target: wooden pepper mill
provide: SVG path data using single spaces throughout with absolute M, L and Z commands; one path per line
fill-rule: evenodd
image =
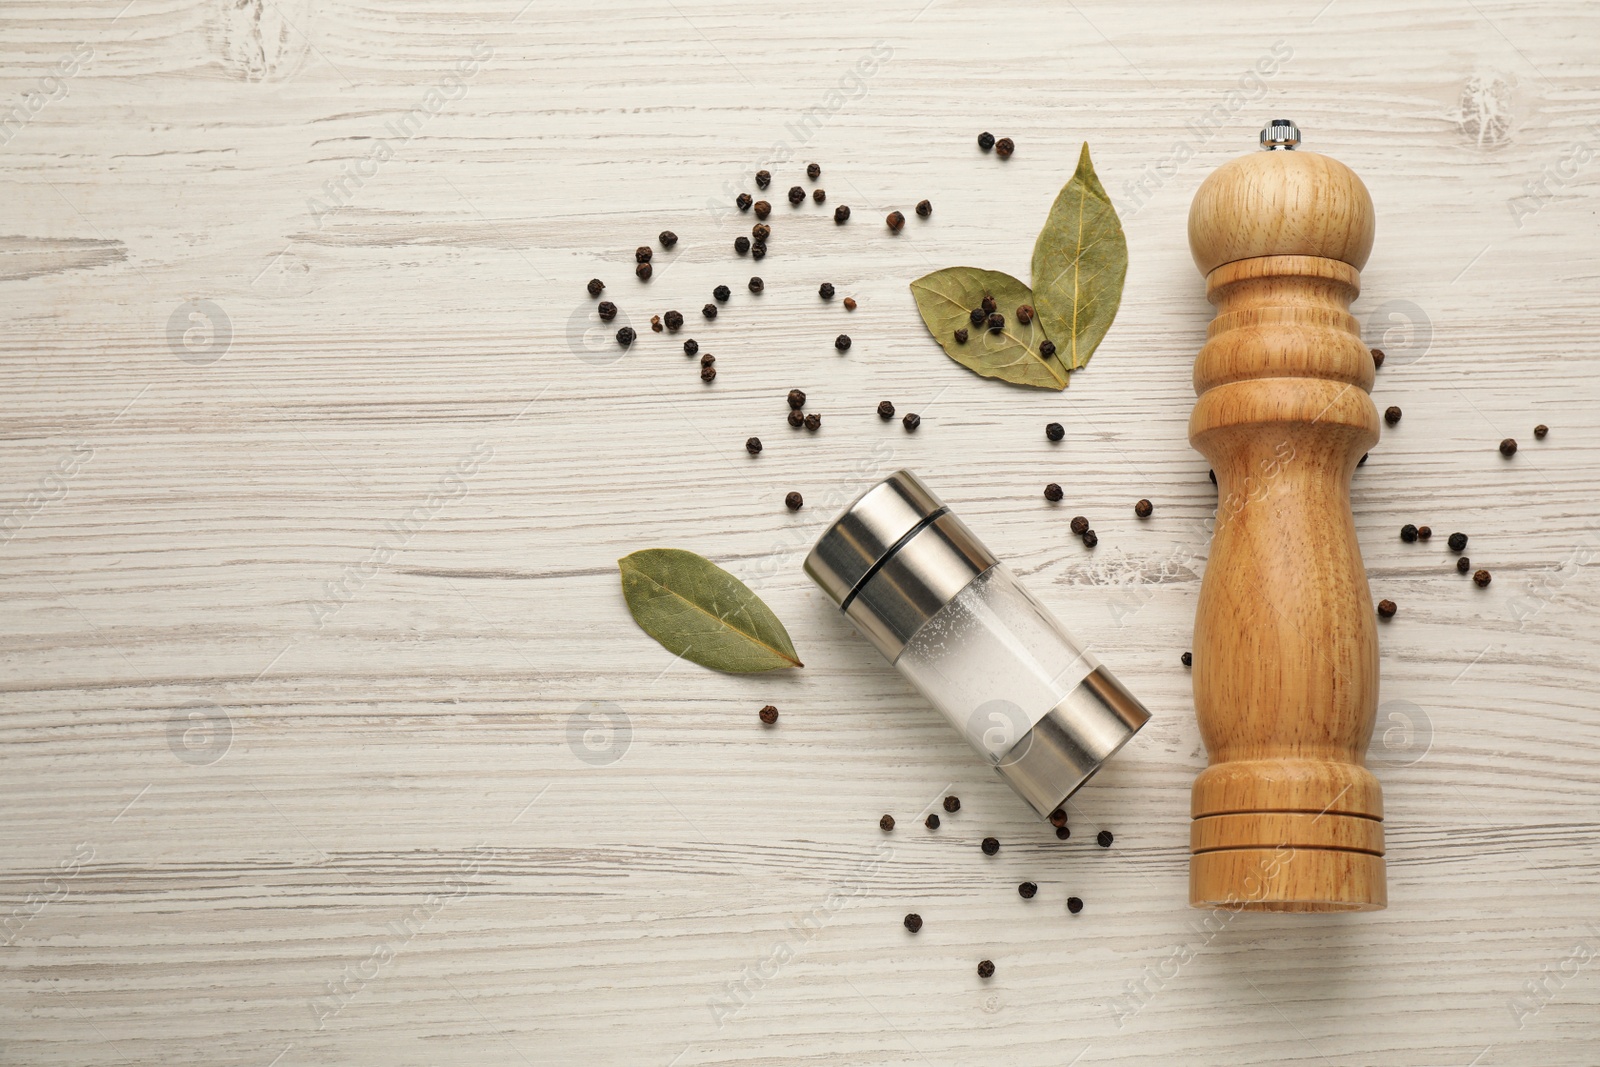
M 1264 150 L 1227 162 L 1201 184 L 1187 222 L 1191 249 L 1217 313 L 1194 365 L 1195 403 L 1189 440 L 1213 465 L 1220 500 L 1194 628 L 1193 679 L 1196 712 L 1210 762 L 1192 786 L 1190 905 L 1295 913 L 1370 910 L 1386 906 L 1381 788 L 1363 760 L 1374 724 L 1378 690 L 1378 651 L 1374 613 L 1348 497 L 1353 471 L 1380 434 L 1371 396 L 1375 363 L 1349 310 L 1374 238 L 1374 211 L 1368 191 L 1354 172 L 1331 158 L 1297 149 L 1300 133 L 1292 122 L 1276 119 L 1260 134 Z

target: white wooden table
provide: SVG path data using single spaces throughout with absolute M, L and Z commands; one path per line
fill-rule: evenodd
M 1600 669 L 1596 177 L 1600 170 L 1600 9 L 1580 3 L 1033 4 L 898 0 L 852 8 L 713 3 L 272 0 L 11 0 L 0 13 L 6 117 L 0 119 L 0 314 L 4 328 L 0 674 L 0 1063 L 15 1064 L 1592 1064 L 1600 1061 Z M 1280 114 L 1365 178 L 1380 215 L 1359 312 L 1388 356 L 1374 399 L 1406 410 L 1356 477 L 1354 508 L 1374 593 L 1401 606 L 1381 632 L 1384 709 L 1372 760 L 1387 793 L 1390 909 L 1359 916 L 1208 916 L 1185 908 L 1189 782 L 1204 763 L 1180 654 L 1187 646 L 1215 491 L 1185 438 L 1191 361 L 1210 315 L 1183 231 L 1194 187 Z M 1153 722 L 1072 804 L 1072 840 L 1059 843 L 826 604 L 799 564 L 826 519 L 867 481 L 904 464 L 922 473 L 1156 712 Z M 1032 237 L 1085 139 L 1123 214 L 1132 257 L 1121 315 L 1092 365 L 1059 396 L 982 381 L 943 357 L 917 321 L 906 282 L 956 262 L 1026 273 Z M 628 618 L 613 561 L 653 544 L 693 548 L 748 579 L 786 622 L 807 667 L 782 677 L 729 677 L 673 660 Z M 771 255 L 757 267 L 730 250 L 752 219 L 728 208 L 760 165 L 774 170 Z M 642 337 L 620 355 L 582 287 L 594 275 Z M 1459 528 L 1495 582 L 1482 591 L 1455 573 L 1443 536 Z M 641 286 L 629 252 L 667 227 L 682 239 Z M 815 435 L 785 427 L 784 393 L 800 386 L 826 421 Z M 782 194 L 815 159 L 828 204 L 791 211 Z M 890 238 L 881 218 L 927 196 L 935 212 Z M 719 357 L 714 386 L 678 350 L 685 334 Z M 915 436 L 873 414 L 883 398 L 924 418 Z M 952 791 L 964 808 L 930 834 L 919 814 Z M 1017 140 L 1009 163 L 975 149 L 982 129 Z M 690 317 L 682 335 L 650 333 L 647 319 L 675 307 Z M 714 324 L 697 314 L 718 282 L 736 290 Z M 1064 528 L 1081 511 L 1101 536 L 1089 553 Z M 824 279 L 861 302 L 853 315 L 815 296 Z M 1402 544 L 1404 522 L 1431 524 L 1431 545 Z

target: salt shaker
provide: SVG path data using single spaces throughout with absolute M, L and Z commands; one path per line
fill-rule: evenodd
M 933 704 L 1041 817 L 1050 815 L 1147 722 L 1149 713 L 1081 642 L 1067 631 L 941 500 L 909 470 L 901 470 L 866 491 L 827 528 L 806 558 L 805 569 L 865 637 Z

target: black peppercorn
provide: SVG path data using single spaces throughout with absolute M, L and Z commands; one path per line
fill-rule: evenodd
M 1509 457 L 1515 454 L 1518 446 L 1514 439 L 1509 438 L 1502 440 L 1499 446 L 1500 453 L 1505 457 Z
M 1391 405 L 1386 409 L 1384 414 L 1385 422 L 1391 426 L 1396 425 L 1400 420 L 1402 416 L 1402 410 L 1397 406 Z
M 675 331 L 682 327 L 684 320 L 682 314 L 675 309 L 666 313 L 664 317 L 664 321 L 668 330 Z
M 804 416 L 799 410 L 791 410 L 787 416 L 787 420 L 790 426 L 798 429 L 802 427 L 804 423 Z
M 670 249 L 677 243 L 678 239 L 677 235 L 673 231 L 665 230 L 658 235 L 658 239 L 663 248 Z
M 1038 888 L 1036 884 L 1030 881 L 1025 881 L 1019 884 L 1018 889 L 1019 895 L 1024 899 L 1031 899 L 1036 895 Z
M 1212 470 L 1208 470 L 1208 475 L 1213 485 L 1217 485 L 1217 479 L 1215 475 L 1214 469 Z
M 1085 532 L 1082 536 L 1082 541 L 1085 546 L 1092 549 L 1098 545 L 1098 537 L 1094 530 L 1090 529 Z
M 765 189 L 769 186 L 771 179 L 770 171 L 765 170 L 760 170 L 755 174 L 755 179 L 758 187 Z
M 1366 463 L 1370 453 L 1364 453 L 1358 462 L 1358 467 L 1362 466 Z
M 1048 817 L 1048 821 L 1055 827 L 1061 827 L 1066 825 L 1068 818 L 1067 814 L 1064 809 L 1058 807 L 1052 811 Z
M 747 439 L 746 444 L 747 452 L 752 455 L 758 455 L 763 449 L 762 443 L 758 437 L 753 436 Z
M 937 830 L 940 826 L 940 817 L 935 813 L 930 813 L 925 820 L 925 826 L 930 830 Z
M 1013 154 L 1015 146 L 1011 138 L 1005 137 L 995 141 L 995 150 L 997 155 L 1003 159 L 1008 159 Z
M 1056 828 L 1055 832 L 1056 836 L 1059 840 L 1066 840 L 1071 837 L 1070 827 L 1063 825 Z
M 683 344 L 683 349 L 686 356 L 693 356 L 698 353 L 699 347 L 696 341 L 692 338 L 686 340 Z
M 601 319 L 608 322 L 614 319 L 618 310 L 616 305 L 610 301 L 601 301 L 597 307 L 597 311 Z
M 987 319 L 987 313 L 982 307 L 972 309 L 969 315 L 969 321 L 974 326 L 983 326 Z
M 1142 499 L 1137 501 L 1134 507 L 1136 516 L 1142 519 L 1150 517 L 1153 512 L 1153 504 L 1147 499 Z
M 798 206 L 806 199 L 806 191 L 800 186 L 793 186 L 788 193 L 788 198 L 792 205 Z
M 850 208 L 845 205 L 840 205 L 835 209 L 834 216 L 834 221 L 838 224 L 843 224 L 848 221 L 850 214 Z
M 847 334 L 840 334 L 835 338 L 834 346 L 838 351 L 843 352 L 849 350 L 852 344 L 851 339 Z
M 819 296 L 825 300 L 831 300 L 835 294 L 835 288 L 831 282 L 823 282 L 819 287 Z
M 1192 667 L 1192 652 L 1186 651 L 1180 655 L 1180 661 L 1184 667 Z
M 748 286 L 749 291 L 753 293 L 761 293 L 764 288 L 764 281 L 759 277 L 752 277 L 749 279 Z
M 1107 830 L 1102 830 L 1097 833 L 1096 841 L 1100 848 L 1108 848 L 1113 844 L 1114 837 L 1111 831 Z
M 752 228 L 751 236 L 755 242 L 764 242 L 770 237 L 771 229 L 769 225 L 764 223 L 757 223 Z
M 917 204 L 915 209 L 918 216 L 925 219 L 931 215 L 932 207 L 931 203 L 928 199 L 924 199 Z
M 623 346 L 627 346 L 632 344 L 636 338 L 636 334 L 633 328 L 625 326 L 617 331 L 616 338 L 617 342 Z
M 734 245 L 736 253 L 740 255 L 747 254 L 750 248 L 750 239 L 741 235 L 735 239 Z
M 700 357 L 701 367 L 707 367 L 712 366 L 716 362 L 716 358 L 713 354 L 707 353 Z
M 966 344 L 969 338 L 969 333 L 967 329 L 963 327 L 954 331 L 953 337 L 956 343 L 961 344 Z
M 604 283 L 599 278 L 593 278 L 587 284 L 587 290 L 591 296 L 597 297 L 603 291 L 605 287 Z
M 1430 540 L 1432 532 L 1430 527 L 1426 525 L 1422 525 L 1417 528 L 1417 536 L 1419 540 L 1425 542 Z
M 1020 324 L 1025 325 L 1030 324 L 1035 316 L 1035 309 L 1030 305 L 1024 304 L 1018 306 L 1015 312 L 1017 320 Z
M 1387 619 L 1393 618 L 1397 610 L 1397 606 L 1392 600 L 1384 599 L 1379 601 L 1377 608 L 1377 613 L 1380 618 Z
M 998 312 L 994 312 L 987 316 L 987 324 L 988 328 L 991 333 L 997 333 L 1004 329 L 1006 321 L 1004 315 Z
M 1487 587 L 1492 580 L 1490 572 L 1486 569 L 1478 569 L 1473 576 L 1473 580 L 1478 587 Z
M 1079 898 L 1074 896 L 1067 899 L 1067 906 L 1070 913 L 1075 914 L 1080 913 L 1083 907 L 1083 901 Z
M 799 511 L 803 505 L 803 497 L 798 491 L 792 491 L 786 494 L 785 501 L 785 505 L 790 511 Z
M 818 204 L 824 203 L 826 199 L 826 193 L 821 187 L 813 190 L 811 195 L 814 202 Z
M 852 297 L 847 297 L 842 301 L 844 308 L 848 311 L 854 311 L 857 306 L 857 301 Z
M 663 332 L 663 326 L 661 316 L 657 315 L 656 316 L 652 316 L 650 322 L 653 332 Z
M 770 215 L 771 209 L 770 203 L 764 200 L 754 203 L 754 211 L 758 219 L 764 220 Z
M 1410 543 L 1415 542 L 1418 538 L 1418 528 L 1412 524 L 1405 524 L 1400 531 L 1400 538 L 1405 542 Z
M 1040 343 L 1039 348 L 1041 355 L 1047 359 L 1055 355 L 1056 349 L 1055 343 L 1047 339 Z
M 892 419 L 895 413 L 895 409 L 893 403 L 888 400 L 883 400 L 877 406 L 877 414 L 885 421 Z
M 1043 493 L 1046 501 L 1057 502 L 1063 498 L 1063 491 L 1061 486 L 1057 483 L 1052 482 L 1045 485 Z
M 1456 568 L 1460 574 L 1466 574 L 1471 568 L 1470 558 L 1461 555 L 1456 561 Z
M 922 928 L 923 922 L 921 916 L 915 913 L 911 913 L 906 915 L 903 921 L 905 928 L 914 934 L 918 932 Z
M 642 281 L 649 281 L 653 273 L 653 266 L 648 262 L 640 262 L 636 267 L 636 276 Z
M 740 193 L 736 198 L 736 205 L 741 212 L 747 211 L 751 206 L 754 200 L 749 193 Z
M 992 856 L 996 855 L 1000 848 L 1000 843 L 995 837 L 985 837 L 981 843 L 981 849 L 985 855 Z
M 880 829 L 886 832 L 894 830 L 895 825 L 895 821 L 892 815 L 885 814 L 880 818 L 879 825 Z
M 703 363 L 700 375 L 702 381 L 709 383 L 715 380 L 717 374 L 716 367 Z M 710 357 L 702 357 L 703 359 Z
M 995 972 L 995 968 L 993 962 L 989 960 L 981 960 L 977 966 L 977 973 L 980 978 L 987 979 L 992 977 Z
M 1448 547 L 1453 551 L 1459 553 L 1464 550 L 1468 542 L 1468 536 L 1460 532 L 1456 532 L 1451 534 L 1447 540 Z
M 1385 353 L 1380 349 L 1374 348 L 1369 351 L 1374 364 L 1375 369 L 1381 368 L 1385 359 Z
M 775 706 L 767 705 L 760 709 L 758 714 L 761 722 L 767 725 L 775 724 L 779 716 L 779 711 Z
M 806 429 L 810 431 L 815 431 L 820 428 L 821 420 L 820 414 L 814 413 L 806 414 L 804 420 Z
M 956 795 L 946 796 L 943 800 L 943 808 L 946 813 L 954 813 L 959 811 L 962 804 Z
M 996 311 L 998 306 L 996 300 L 991 296 L 986 295 L 981 299 L 980 306 L 985 314 L 991 313 Z
M 1090 529 L 1089 522 L 1086 517 L 1080 515 L 1072 518 L 1070 522 L 1070 528 L 1072 533 L 1081 537 L 1084 534 Z
M 1546 436 L 1549 429 L 1547 425 L 1543 424 L 1539 424 L 1534 427 L 1533 432 L 1536 439 L 1543 440 Z
M 995 139 L 992 134 L 986 131 L 978 135 L 978 144 L 981 150 L 986 152 L 993 148 L 995 143 Z
M 920 425 L 921 420 L 919 415 L 915 413 L 907 413 L 902 419 L 904 429 L 908 432 L 913 432 L 917 430 Z
M 1047 424 L 1045 430 L 1047 439 L 1054 442 L 1064 439 L 1064 427 L 1059 422 L 1052 422 Z
M 819 164 L 812 162 L 807 165 L 806 172 L 809 179 L 815 181 L 820 177 L 821 172 L 821 168 Z
M 754 241 L 751 246 L 751 255 L 753 259 L 760 260 L 764 258 L 767 252 L 767 246 L 765 242 L 761 241 Z
M 797 410 L 803 408 L 807 398 L 805 393 L 799 389 L 791 389 L 787 396 L 787 401 L 791 409 Z
M 708 303 L 703 305 L 702 312 L 704 318 L 711 320 L 717 317 L 719 310 L 715 303 Z
M 886 218 L 886 223 L 889 229 L 893 232 L 898 232 L 903 228 L 905 220 L 902 213 L 897 210 L 890 213 Z
M 727 285 L 719 285 L 714 288 L 713 293 L 714 299 L 720 302 L 725 302 L 731 297 L 731 291 Z

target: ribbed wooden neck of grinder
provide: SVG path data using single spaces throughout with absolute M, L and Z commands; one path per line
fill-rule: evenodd
M 1378 654 L 1374 611 L 1351 515 L 1349 485 L 1360 457 L 1378 441 L 1378 415 L 1369 395 L 1375 368 L 1349 308 L 1374 237 L 1372 201 L 1357 175 L 1336 161 L 1305 151 L 1256 152 L 1227 163 L 1202 184 L 1188 218 L 1191 247 L 1217 313 L 1193 368 L 1197 402 L 1190 421 L 1190 442 L 1211 461 L 1220 501 L 1197 612 L 1193 650 L 1193 698 L 1210 765 L 1193 783 L 1190 905 L 1262 911 L 1325 912 L 1381 909 L 1386 903 L 1381 789 L 1363 761 L 1374 723 L 1378 691 Z

